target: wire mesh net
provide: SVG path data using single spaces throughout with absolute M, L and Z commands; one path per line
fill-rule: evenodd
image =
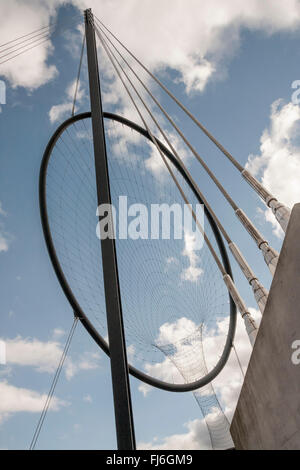
M 157 346 L 172 362 L 183 378 L 185 382 L 192 382 L 198 379 L 199 376 L 205 376 L 208 372 L 207 366 L 204 354 L 202 334 L 203 325 L 200 325 L 193 333 L 179 341 L 169 344 L 157 344 Z M 210 438 L 212 449 L 217 450 L 229 449 L 234 447 L 230 432 L 230 424 L 225 414 L 213 387 L 212 383 L 210 383 L 200 389 L 195 390 L 193 394 L 198 404 L 206 423 Z
M 177 221 L 174 214 L 170 213 L 170 239 L 151 238 L 151 208 L 156 204 L 177 205 L 183 209 L 183 200 L 154 145 L 137 132 L 111 119 L 105 121 L 105 130 L 112 203 L 116 210 L 116 246 L 128 360 L 137 367 L 154 375 L 163 374 L 157 366 L 167 360 L 161 346 L 181 340 L 195 333 L 201 324 L 203 346 L 205 355 L 205 338 L 216 331 L 218 322 L 229 323 L 229 297 L 221 276 L 208 248 L 205 244 L 198 250 L 194 250 L 195 235 L 187 230 L 180 239 L 173 239 Z M 49 224 L 54 246 L 62 269 L 69 285 L 78 303 L 102 336 L 107 339 L 106 316 L 100 241 L 95 234 L 98 221 L 96 214 L 97 198 L 91 125 L 91 120 L 87 118 L 73 123 L 66 128 L 57 141 L 48 164 L 46 182 L 46 199 Z M 143 205 L 148 214 L 148 238 L 120 238 L 120 227 L 128 227 L 128 232 L 136 233 L 141 229 L 134 204 Z M 195 372 L 183 375 L 186 381 L 198 379 L 205 375 L 207 371 L 200 356 L 192 365 L 190 358 L 186 359 L 186 368 L 193 367 Z M 209 358 L 209 369 L 214 366 L 222 353 L 227 333 L 224 327 L 218 338 L 214 356 Z M 193 192 L 178 170 L 173 167 L 175 174 L 193 207 L 198 203 Z M 220 254 L 213 231 L 206 216 L 204 216 L 204 229 L 216 252 Z M 127 211 L 119 211 L 120 196 L 126 196 Z M 183 381 L 175 375 L 173 381 Z

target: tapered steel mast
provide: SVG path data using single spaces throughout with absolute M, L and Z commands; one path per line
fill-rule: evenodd
M 114 238 L 101 236 L 101 247 L 108 331 L 115 416 L 118 450 L 135 450 L 135 440 L 128 368 L 122 311 L 115 242 Z M 91 9 L 86 9 L 85 14 L 85 25 L 89 82 L 93 139 L 98 205 L 111 204 L 111 199 L 104 128 L 97 54 L 94 26 L 94 19 Z M 114 230 L 112 217 L 108 217 L 108 233 L 113 234 Z

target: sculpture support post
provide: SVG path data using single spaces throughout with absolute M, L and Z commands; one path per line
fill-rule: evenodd
M 135 441 L 127 358 L 124 331 L 117 263 L 115 241 L 113 237 L 101 238 L 101 245 L 104 283 L 110 356 L 114 403 L 118 450 L 135 450 Z M 96 45 L 92 12 L 89 8 L 85 13 L 85 24 L 89 81 L 95 165 L 98 205 L 105 204 L 111 204 L 111 200 L 103 118 Z M 108 233 L 114 233 L 112 216 L 109 221 Z

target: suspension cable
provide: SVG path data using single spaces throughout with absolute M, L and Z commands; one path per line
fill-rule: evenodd
M 234 343 L 232 343 L 232 346 L 236 356 L 239 367 L 241 371 L 241 373 L 243 377 L 243 379 L 245 378 L 245 374 L 240 360 L 238 354 Z
M 51 30 L 53 31 L 54 27 L 55 26 L 50 27 L 49 25 L 48 30 L 42 32 L 38 34 L 36 34 L 22 41 L 16 43 L 4 49 L 2 49 L 0 50 L 0 54 L 12 49 L 17 46 L 21 45 L 25 45 L 24 47 L 29 44 L 28 41 L 30 41 L 35 38 L 42 36 L 43 38 L 46 35 L 50 34 Z M 42 39 L 41 37 L 40 39 Z M 28 44 L 26 44 L 27 42 Z M 14 52 L 13 50 L 12 52 Z
M 258 279 L 242 254 L 238 247 L 230 238 L 227 232 L 213 210 L 191 175 L 178 153 L 155 118 L 148 107 L 141 98 L 140 94 L 136 91 L 139 97 L 142 101 L 151 118 L 159 130 L 171 151 L 176 157 L 188 175 L 196 191 L 208 209 L 227 242 L 230 249 L 235 259 L 251 287 L 256 301 L 262 314 L 266 304 L 268 292 Z M 124 61 L 147 92 L 159 107 L 168 119 L 178 130 L 182 134 L 180 130 L 173 121 L 148 88 L 124 58 L 120 52 L 114 47 Z M 131 86 L 135 87 L 113 52 L 103 37 L 102 38 L 112 55 L 114 59 L 131 85 Z M 183 139 L 189 144 L 186 138 Z M 114 46 L 109 39 L 107 40 Z M 104 33 L 106 38 L 108 36 Z
M 70 22 L 58 23 L 58 28 L 56 32 L 53 24 L 46 29 L 46 27 L 42 28 L 46 30 L 41 33 L 36 35 L 28 38 L 3 50 L 0 50 L 0 65 L 1 65 L 42 44 L 50 40 L 52 34 L 60 34 L 63 26 L 71 26 L 78 21 L 78 16 Z M 16 41 L 21 38 L 16 39 L 3 44 L 2 46 L 9 44 Z M 9 52 L 5 54 L 1 55 L 1 54 L 10 49 L 14 49 Z M 33 34 L 30 33 L 23 37 Z M 8 57 L 4 60 L 1 60 L 6 57 Z M 15 47 L 19 45 L 21 47 Z M 19 52 L 16 55 L 15 52 Z M 33 38 L 37 38 L 35 39 L 32 41 Z
M 47 38 L 38 43 L 33 46 L 29 47 L 29 48 L 22 51 L 17 54 L 12 56 L 1 62 L 0 61 L 0 65 L 1 65 L 13 59 L 30 50 L 50 40 L 50 38 Z
M 52 23 L 48 25 L 33 31 L 17 38 L 9 41 L 0 45 L 0 48 L 26 37 L 30 36 L 35 33 L 39 32 L 43 30 L 48 29 L 55 26 L 56 24 L 57 23 Z M 41 34 L 43 34 L 42 32 Z
M 277 252 L 269 244 L 267 240 L 263 237 L 243 211 L 236 204 L 216 177 L 184 135 L 176 124 L 136 73 L 120 52 L 110 40 L 104 32 L 106 37 L 139 81 L 147 92 L 151 97 L 180 136 L 195 156 L 231 206 L 239 220 L 254 240 L 260 250 L 262 251 L 264 259 L 272 275 L 274 274 L 279 256 Z M 259 287 L 260 292 L 259 296 L 261 306 L 262 304 L 261 299 L 264 298 L 264 305 L 266 300 L 265 294 L 267 293 L 263 286 Z M 250 276 L 248 280 L 250 282 L 253 278 L 256 278 L 247 266 L 246 271 Z M 229 244 L 231 241 L 220 226 L 221 231 Z M 242 255 L 238 255 L 237 263 L 241 264 L 241 261 L 245 261 Z M 234 247 L 234 255 L 236 259 L 236 247 Z M 255 291 L 257 291 L 257 287 L 256 285 Z
M 78 321 L 78 316 L 75 316 L 62 354 L 56 371 L 45 403 L 40 417 L 35 430 L 30 446 L 29 450 L 34 450 L 36 444 L 42 428 L 46 415 L 48 410 L 61 372 L 72 340 Z
M 42 32 L 44 30 L 53 28 L 58 25 L 65 25 L 69 23 L 69 19 L 72 21 L 76 18 L 82 17 L 82 14 L 78 13 L 76 13 L 66 21 L 61 22 L 55 22 L 51 23 L 48 25 L 37 29 L 32 31 L 32 32 L 26 34 L 18 37 L 14 39 L 0 45 L 0 48 L 13 43 L 29 36 L 31 36 L 36 33 L 44 34 L 45 32 L 46 31 Z M 31 37 L 27 40 L 32 39 Z
M 77 96 L 79 85 L 80 79 L 80 75 L 83 57 L 85 42 L 85 35 L 84 33 L 82 42 L 81 53 L 80 58 L 78 71 L 75 88 L 73 103 L 72 109 L 71 116 L 74 116 Z
M 152 132 L 146 122 L 140 110 L 127 86 L 124 81 L 122 77 L 120 72 L 115 64 L 114 59 L 113 59 L 102 38 L 101 34 L 97 28 L 94 28 L 116 72 L 119 77 L 133 104 L 138 114 L 150 136 L 153 143 L 157 149 L 163 160 L 171 176 L 177 187 L 185 202 L 189 207 L 195 221 L 200 231 L 204 237 L 217 264 L 223 276 L 226 272 L 214 249 L 211 244 L 198 220 L 194 211 L 191 206 L 174 173 L 158 145 L 156 140 Z M 146 106 L 143 100 L 136 89 L 132 83 L 131 84 L 142 103 Z
M 224 283 L 225 283 L 230 293 L 232 298 L 241 314 L 244 320 L 246 328 L 252 346 L 254 343 L 257 331 L 257 327 L 254 320 L 248 311 L 245 304 L 240 295 L 231 277 L 226 272 L 218 256 L 208 238 L 194 211 L 169 164 L 166 159 L 149 127 L 146 122 L 140 110 L 126 84 L 114 60 L 103 39 L 100 31 L 95 27 L 96 33 L 114 69 L 122 83 L 128 95 L 138 114 L 150 136 L 153 143 L 157 149 L 183 199 L 188 206 L 193 218 L 209 249 L 222 275 Z M 136 93 L 146 108 L 145 103 L 134 86 L 131 84 Z
M 0 60 L 22 49 L 24 49 L 24 47 L 26 47 L 32 44 L 36 43 L 41 40 L 43 39 L 50 38 L 51 34 L 51 32 L 47 32 L 46 34 L 39 38 L 27 43 L 25 46 L 23 45 L 15 49 L 14 50 L 0 56 Z
M 286 230 L 290 215 L 290 209 L 280 202 L 254 177 L 229 153 L 224 147 L 198 120 L 168 89 L 127 47 L 105 26 L 103 22 L 96 17 L 97 20 L 105 29 L 130 55 L 150 76 L 168 95 L 193 121 L 221 151 L 236 168 L 248 183 L 257 193 L 263 200 L 267 206 L 271 208 L 277 220 L 285 232 Z
M 221 232 L 226 240 L 231 251 L 234 257 L 253 290 L 254 295 L 262 314 L 265 306 L 268 294 L 267 290 L 264 287 L 259 281 L 240 251 L 237 245 L 233 243 L 224 227 L 207 201 L 205 197 L 192 177 L 186 166 L 180 157 L 178 153 L 166 135 L 151 111 L 135 88 L 128 75 L 103 37 L 102 38 L 103 40 L 114 59 L 133 88 L 149 114 L 152 120 L 158 129 L 172 152 L 176 157 L 187 174 L 190 179 L 193 186 L 211 214 Z M 166 112 L 143 82 L 131 67 L 125 59 L 123 59 L 129 68 L 138 80 L 162 110 L 168 119 L 173 122 L 169 115 Z

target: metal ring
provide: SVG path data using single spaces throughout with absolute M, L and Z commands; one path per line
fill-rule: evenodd
M 78 303 L 65 277 L 59 262 L 53 242 L 50 229 L 48 218 L 46 196 L 46 185 L 47 169 L 53 148 L 61 134 L 71 125 L 75 122 L 92 117 L 90 112 L 86 112 L 71 117 L 65 121 L 59 126 L 50 139 L 45 150 L 41 164 L 39 180 L 39 198 L 41 219 L 45 240 L 50 258 L 55 272 L 62 288 L 74 312 L 74 315 L 78 317 L 87 331 L 106 354 L 109 356 L 109 346 L 92 324 Z M 150 385 L 163 390 L 175 392 L 183 392 L 192 391 L 208 384 L 219 374 L 224 367 L 229 357 L 235 334 L 237 314 L 237 310 L 232 298 L 229 293 L 230 309 L 230 320 L 226 342 L 221 356 L 214 368 L 205 376 L 198 380 L 188 384 L 173 384 L 159 380 L 146 374 L 129 364 L 128 365 L 130 374 L 136 378 Z M 207 208 L 204 204 L 204 210 L 214 234 L 226 272 L 232 277 L 231 267 L 225 246 L 222 237 L 214 220 Z M 160 148 L 184 178 L 194 193 L 199 202 L 203 204 L 193 184 L 179 162 L 169 150 L 157 139 L 156 140 Z M 104 112 L 103 117 L 123 124 L 136 131 L 148 139 L 152 141 L 151 137 L 147 131 L 135 123 L 121 116 L 111 113 Z

